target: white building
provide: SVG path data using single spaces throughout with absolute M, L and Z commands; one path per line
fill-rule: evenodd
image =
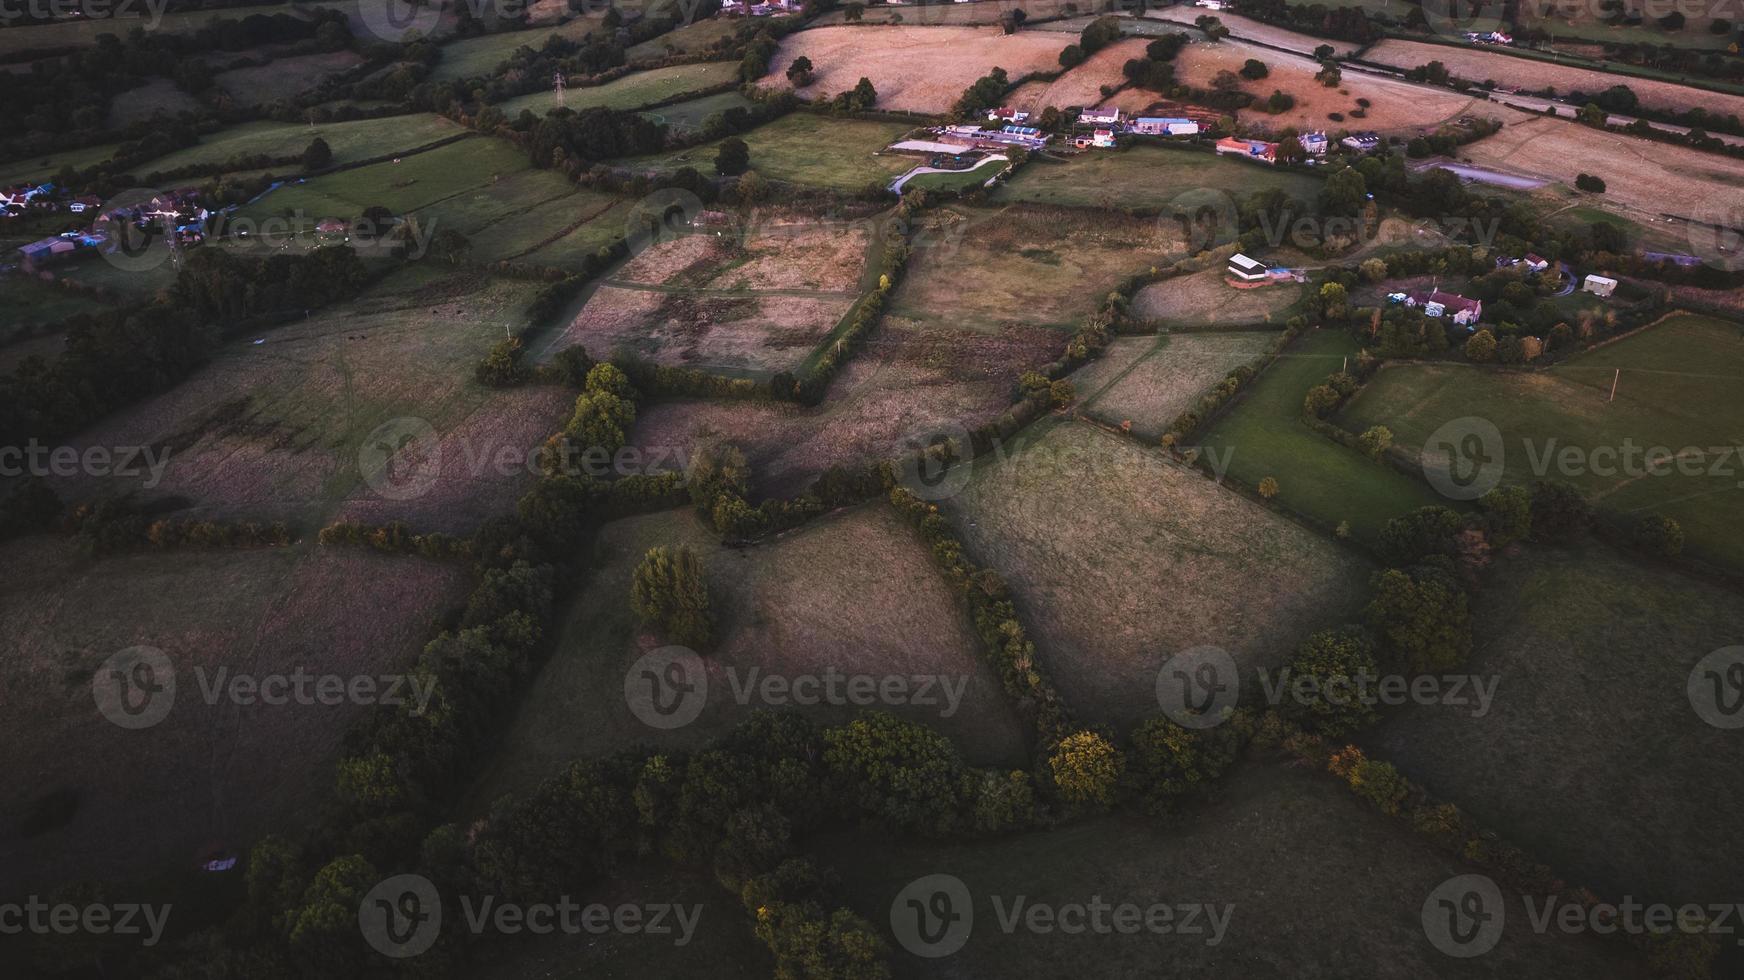
M 1583 291 L 1605 298 L 1610 297 L 1618 284 L 1616 279 L 1589 273 L 1585 278 L 1582 287 Z
M 1196 135 L 1200 131 L 1197 122 L 1183 118 L 1141 117 L 1134 120 L 1133 131 L 1139 134 L 1177 136 Z
M 1237 253 L 1230 258 L 1227 270 L 1229 275 L 1243 282 L 1262 282 L 1268 279 L 1267 269 L 1265 265 L 1241 253 Z
M 1088 124 L 1105 124 L 1110 125 L 1119 124 L 1121 117 L 1121 111 L 1115 107 L 1093 107 L 1082 110 L 1078 121 Z

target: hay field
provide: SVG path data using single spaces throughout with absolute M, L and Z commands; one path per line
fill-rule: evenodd
M 210 687 L 219 668 L 261 676 L 296 671 L 352 677 L 404 670 L 471 587 L 464 567 L 304 544 L 282 549 L 149 553 L 86 560 L 70 540 L 38 535 L 6 544 L 0 566 L 0 617 L 9 627 L 0 665 L 8 708 L 0 756 L 11 786 L 0 806 L 0 823 L 11 828 L 50 792 L 76 792 L 79 806 L 68 824 L 29 838 L 7 834 L 0 843 L 9 889 L 25 890 L 77 879 L 116 880 L 188 867 L 214 845 L 243 850 L 264 833 L 285 831 L 312 817 L 333 791 L 333 767 L 344 733 L 367 709 L 361 705 L 240 705 L 223 698 L 209 705 L 195 669 L 205 669 Z M 159 724 L 140 730 L 122 729 L 97 712 L 92 677 L 112 654 L 140 643 L 161 649 L 176 668 L 175 704 Z
M 1185 245 L 1176 226 L 1117 214 L 1094 214 L 1061 208 L 1019 204 L 992 211 L 955 206 L 928 214 L 916 234 L 927 246 L 916 249 L 902 283 L 892 298 L 892 310 L 900 315 L 943 328 L 993 332 L 1013 324 L 1070 331 L 1098 308 L 1122 279 L 1182 256 Z M 972 285 L 965 280 L 966 270 L 972 270 Z
M 1607 191 L 1594 202 L 1655 216 L 1666 212 L 1718 220 L 1744 206 L 1744 160 L 1659 142 L 1596 130 L 1570 121 L 1538 117 L 1509 125 L 1495 135 L 1461 148 L 1461 157 L 1479 166 L 1488 166 L 1558 181 L 1572 186 L 1578 173 L 1596 174 L 1607 181 Z
M 1155 442 L 1175 417 L 1193 406 L 1198 397 L 1237 367 L 1252 362 L 1270 349 L 1278 335 L 1270 332 L 1197 332 L 1145 337 L 1118 337 L 1099 359 L 1073 373 L 1071 378 L 1079 397 L 1079 412 L 1116 427 L 1130 420 L 1133 434 L 1148 442 Z
M 1013 82 L 1032 72 L 1057 70 L 1060 50 L 1065 46 L 1059 36 L 1046 32 L 1020 32 L 1006 37 L 999 28 L 893 26 L 872 28 L 828 27 L 797 32 L 784 39 L 767 75 L 757 83 L 770 89 L 791 87 L 784 73 L 797 57 L 806 56 L 816 67 L 814 84 L 796 90 L 802 98 L 828 97 L 853 88 L 861 77 L 869 78 L 878 94 L 878 108 L 934 113 L 946 113 L 970 84 L 997 67 L 1003 67 Z
M 1326 774 L 1271 761 L 1243 765 L 1210 790 L 1208 800 L 1167 821 L 1126 814 L 1079 821 L 1063 828 L 978 842 L 928 842 L 898 839 L 870 830 L 833 832 L 818 838 L 819 861 L 839 870 L 851 908 L 877 926 L 892 950 L 892 973 L 913 978 L 1000 977 L 1015 980 L 1068 977 L 1205 976 L 1316 980 L 1446 978 L 1581 980 L 1590 976 L 1642 976 L 1642 965 L 1621 941 L 1528 929 L 1520 894 L 1507 891 L 1507 923 L 1498 946 L 1481 956 L 1456 961 L 1437 950 L 1424 936 L 1421 910 L 1427 896 L 1446 879 L 1472 870 L 1366 804 Z M 1226 931 L 1214 946 L 1205 934 L 1036 931 L 1020 923 L 1008 933 L 1001 925 L 1021 895 L 1027 906 L 1061 909 L 1098 898 L 1110 905 L 1229 905 Z M 944 873 L 961 879 L 973 897 L 973 929 L 964 947 L 948 957 L 927 959 L 905 952 L 890 931 L 893 904 L 907 884 L 923 876 Z
M 557 773 L 567 761 L 641 744 L 667 750 L 693 749 L 722 734 L 766 701 L 748 689 L 736 697 L 734 682 L 743 687 L 755 667 L 764 675 L 822 674 L 831 667 L 844 674 L 937 674 L 968 679 L 958 710 L 944 718 L 944 705 L 893 704 L 891 712 L 948 733 L 968 758 L 983 764 L 1022 765 L 1027 761 L 1026 735 L 996 676 L 978 660 L 978 646 L 965 608 L 934 566 L 919 536 L 887 503 L 875 502 L 812 522 L 776 540 L 750 548 L 726 548 L 690 507 L 607 524 L 595 545 L 591 574 L 558 638 L 555 651 L 531 687 L 475 800 L 484 802 Z M 705 564 L 719 640 L 706 654 L 707 702 L 694 723 L 665 731 L 648 726 L 631 713 L 625 698 L 625 675 L 640 656 L 665 642 L 644 630 L 629 609 L 630 577 L 649 547 L 682 545 L 695 549 Z M 819 705 L 801 708 L 821 723 L 842 723 L 858 712 L 851 706 Z
M 1577 90 L 1592 96 L 1621 83 L 1635 92 L 1644 107 L 1680 112 L 1697 107 L 1722 115 L 1744 115 L 1744 96 L 1714 92 L 1657 80 L 1633 77 L 1485 51 L 1387 38 L 1373 47 L 1363 56 L 1368 60 L 1408 69 L 1440 60 L 1454 76 L 1478 83 L 1493 80 L 1505 87 L 1534 92 L 1550 86 L 1562 95 Z
M 1293 31 L 1236 14 L 1229 10 L 1209 11 L 1189 5 L 1180 5 L 1145 12 L 1144 17 L 1170 21 L 1192 29 L 1196 17 L 1208 14 L 1216 17 L 1236 36 L 1295 51 L 1310 57 L 1317 48 L 1324 45 L 1331 46 L 1337 56 L 1342 57 L 1358 46 L 1350 42 L 1318 37 Z M 1197 35 L 1196 29 L 1188 32 Z
M 1294 283 L 1282 283 L 1249 289 L 1237 289 L 1227 284 L 1223 266 L 1219 265 L 1199 272 L 1175 277 L 1145 286 L 1135 295 L 1132 307 L 1134 315 L 1146 319 L 1167 321 L 1170 325 L 1220 325 L 1268 323 L 1295 303 L 1302 295 L 1304 286 Z
M 1156 93 L 1136 88 L 1126 88 L 1108 100 L 1101 95 L 1102 86 L 1122 87 L 1127 83 L 1121 69 L 1129 59 L 1145 57 L 1145 48 L 1151 41 L 1143 38 L 1127 38 L 1109 45 L 1052 81 L 1038 80 L 1023 83 L 1004 100 L 1007 106 L 1037 114 L 1050 105 L 1063 110 L 1068 107 L 1114 105 L 1129 113 L 1139 112 L 1161 97 Z
M 464 533 L 511 506 L 534 478 L 527 466 L 497 467 L 494 454 L 507 449 L 523 458 L 559 427 L 573 400 L 572 393 L 544 386 L 492 392 L 471 381 L 472 365 L 510 327 L 516 327 L 538 284 L 489 281 L 474 273 L 444 274 L 422 266 L 398 273 L 357 300 L 319 312 L 308 320 L 277 327 L 227 345 L 204 367 L 179 385 L 99 423 L 68 442 L 75 446 L 150 445 L 170 453 L 162 481 L 146 497 L 183 497 L 190 505 L 182 516 L 288 521 L 308 530 L 340 517 L 370 521 L 400 518 L 424 529 Z M 360 454 L 372 432 L 395 419 L 423 419 L 434 431 L 439 447 L 428 462 L 434 473 L 427 488 L 409 500 L 388 499 L 370 487 L 361 471 Z M 120 492 L 136 484 L 80 476 L 51 482 L 69 501 Z
M 1033 426 L 1018 445 L 977 461 L 963 490 L 943 505 L 954 514 L 971 555 L 1006 574 L 1028 617 L 1041 659 L 1069 704 L 1086 720 L 1126 729 L 1157 713 L 1156 674 L 1171 656 L 1192 647 L 1209 644 L 1230 651 L 1245 674 L 1259 667 L 1277 668 L 1297 641 L 1314 629 L 1340 622 L 1364 597 L 1369 566 L 1354 554 L 1143 446 L 1079 420 Z
M 1192 44 L 1183 49 L 1177 59 L 1177 76 L 1181 82 L 1208 89 L 1219 71 L 1239 71 L 1247 59 L 1256 59 L 1268 65 L 1270 76 L 1254 81 L 1243 79 L 1240 88 L 1263 101 L 1276 89 L 1296 97 L 1295 107 L 1277 115 L 1252 107 L 1237 114 L 1243 124 L 1268 126 L 1274 130 L 1290 127 L 1301 129 L 1362 128 L 1385 133 L 1431 131 L 1464 115 L 1506 119 L 1512 110 L 1490 104 L 1486 99 L 1388 78 L 1345 72 L 1339 87 L 1331 90 L 1313 79 L 1320 66 L 1310 57 L 1292 55 L 1228 39 L 1214 44 Z M 1364 119 L 1349 118 L 1358 97 L 1371 100 Z M 1348 119 L 1342 125 L 1327 118 L 1332 111 L 1344 113 Z
M 1487 825 L 1505 828 L 1510 839 L 1573 880 L 1644 901 L 1729 902 L 1744 871 L 1744 847 L 1737 836 L 1710 815 L 1744 807 L 1744 791 L 1727 775 L 1744 765 L 1744 740 L 1708 724 L 1693 710 L 1686 688 L 1697 661 L 1744 635 L 1744 600 L 1736 593 L 1640 563 L 1593 541 L 1575 548 L 1534 548 L 1496 565 L 1473 610 L 1476 643 L 1468 671 L 1497 679 L 1494 704 L 1484 717 L 1446 707 L 1420 707 L 1393 716 L 1363 738 L 1363 744 Z

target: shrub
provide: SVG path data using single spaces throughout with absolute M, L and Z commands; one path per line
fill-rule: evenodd
M 1648 515 L 1638 522 L 1633 531 L 1633 539 L 1636 546 L 1653 555 L 1663 557 L 1674 557 L 1682 553 L 1686 537 L 1680 524 L 1674 519 L 1661 515 Z

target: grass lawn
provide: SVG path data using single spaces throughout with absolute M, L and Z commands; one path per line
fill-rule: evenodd
M 1393 429 L 1398 444 L 1421 449 L 1432 433 L 1451 420 L 1475 415 L 1493 422 L 1504 436 L 1504 480 L 1521 484 L 1545 477 L 1572 483 L 1602 510 L 1626 520 L 1654 512 L 1675 518 L 1686 530 L 1688 554 L 1744 569 L 1744 463 L 1730 455 L 1744 434 L 1744 326 L 1695 314 L 1676 316 L 1654 327 L 1541 372 L 1491 371 L 1464 365 L 1402 365 L 1382 370 L 1342 414 L 1340 424 L 1356 432 L 1378 423 Z M 1642 451 L 1659 446 L 1659 458 L 1680 454 L 1682 463 L 1664 462 L 1661 475 L 1650 475 L 1643 456 L 1627 471 L 1627 461 L 1604 456 L 1633 445 Z M 1557 459 L 1568 446 L 1579 450 L 1577 465 L 1563 466 Z M 1617 369 L 1622 371 L 1615 402 L 1605 401 Z
M 562 106 L 578 111 L 593 107 L 603 107 L 622 110 L 635 109 L 691 92 L 734 81 L 739 67 L 737 62 L 702 62 L 633 73 L 602 85 L 566 89 Z M 541 116 L 557 106 L 555 92 L 542 90 L 502 102 L 497 105 L 506 115 L 513 117 L 527 109 Z
M 192 146 L 140 165 L 131 172 L 136 176 L 173 170 L 196 164 L 221 163 L 239 155 L 263 154 L 276 157 L 301 153 L 316 136 L 329 143 L 335 163 L 345 163 L 421 146 L 467 131 L 454 122 L 428 112 L 402 116 L 314 125 L 261 121 L 230 126 Z
M 895 154 L 879 154 L 912 128 L 909 124 L 839 118 L 815 113 L 797 111 L 738 136 L 749 145 L 751 167 L 767 178 L 845 190 L 858 190 L 874 182 L 882 185 L 913 166 L 913 158 Z M 718 141 L 676 153 L 630 159 L 622 165 L 637 170 L 665 172 L 688 166 L 709 173 L 718 150 Z
M 1300 419 L 1305 393 L 1341 367 L 1346 357 L 1356 354 L 1356 343 L 1341 331 L 1318 331 L 1299 340 L 1251 383 L 1238 404 L 1200 439 L 1205 449 L 1227 460 L 1229 476 L 1251 487 L 1270 475 L 1281 484 L 1277 502 L 1329 528 L 1347 520 L 1355 538 L 1371 542 L 1387 520 L 1423 506 L 1444 505 L 1449 502 L 1428 486 L 1310 430 Z
M 1246 675 L 1258 667 L 1276 668 L 1307 632 L 1336 623 L 1362 599 L 1369 565 L 1351 552 L 1141 444 L 1082 421 L 1048 419 L 974 464 L 962 491 L 941 504 L 954 514 L 970 554 L 1007 576 L 1036 638 L 1039 658 L 1073 710 L 1085 720 L 1125 730 L 1158 713 L 1156 674 L 1171 656 L 1194 646 L 1211 645 L 1228 650 Z
M 999 201 L 1029 201 L 1077 206 L 1160 208 L 1184 193 L 1207 188 L 1232 195 L 1237 200 L 1264 189 L 1279 188 L 1299 199 L 1313 200 L 1321 183 L 1319 177 L 1215 156 L 1208 152 L 1140 145 L 1123 151 L 1089 150 L 1064 163 L 1036 158 L 1020 170 L 993 195 Z
M 1496 680 L 1494 706 L 1483 717 L 1447 706 L 1420 706 L 1401 710 L 1363 738 L 1366 746 L 1576 883 L 1649 902 L 1730 902 L 1744 876 L 1744 841 L 1714 815 L 1744 808 L 1744 786 L 1730 776 L 1744 766 L 1744 743 L 1738 732 L 1711 727 L 1694 711 L 1686 689 L 1694 665 L 1713 650 L 1738 643 L 1744 632 L 1744 597 L 1637 561 L 1594 541 L 1575 548 L 1528 548 L 1521 556 L 1504 559 L 1491 571 L 1474 609 L 1475 645 L 1468 671 Z

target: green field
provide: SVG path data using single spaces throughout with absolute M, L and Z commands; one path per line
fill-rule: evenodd
M 669 53 L 692 53 L 707 49 L 718 41 L 731 38 L 743 23 L 740 19 L 717 16 L 692 23 L 633 46 L 626 51 L 627 61 L 632 64 L 666 57 Z
M 0 278 L 0 302 L 5 308 L 5 328 L 0 330 L 0 343 L 8 342 L 17 328 L 52 323 L 79 313 L 95 313 L 110 309 L 108 305 L 90 296 L 22 275 L 8 275 Z
M 738 136 L 750 146 L 750 167 L 767 178 L 846 190 L 858 190 L 873 182 L 883 184 L 913 166 L 913 157 L 879 153 L 911 129 L 908 124 L 838 118 L 809 112 L 792 112 L 774 121 Z M 718 142 L 679 152 L 626 160 L 622 165 L 638 171 L 667 172 L 687 166 L 709 173 L 718 150 Z
M 588 108 L 601 107 L 624 110 L 636 109 L 689 93 L 735 81 L 738 70 L 737 62 L 702 62 L 633 73 L 603 85 L 570 88 L 565 92 L 563 106 L 578 111 Z M 526 109 L 541 116 L 557 106 L 555 92 L 546 89 L 499 103 L 497 107 L 511 118 Z
M 57 23 L 0 29 L 0 58 L 28 50 L 75 47 L 93 44 L 99 35 L 107 33 L 123 37 L 134 27 L 146 28 L 149 22 L 154 33 L 172 34 L 192 32 L 219 18 L 239 19 L 252 14 L 273 15 L 320 7 L 355 8 L 356 0 L 338 0 L 331 2 L 285 4 L 277 6 L 222 7 L 214 9 L 165 12 L 154 23 L 143 16 L 149 8 L 145 4 L 107 7 L 102 9 L 132 12 L 130 17 L 92 17 L 64 20 Z
M 1204 189 L 1227 193 L 1238 199 L 1255 192 L 1277 187 L 1302 200 L 1313 200 L 1321 181 L 1315 176 L 1219 157 L 1207 152 L 1139 145 L 1123 151 L 1089 150 L 1063 163 L 1035 158 L 993 194 L 997 201 L 1029 201 L 1079 206 L 1160 208 L 1184 193 Z
M 251 122 L 229 127 L 191 146 L 135 167 L 131 172 L 138 177 L 156 171 L 169 171 L 192 165 L 222 163 L 240 155 L 264 154 L 275 158 L 301 153 L 317 136 L 325 140 L 332 150 L 334 162 L 341 164 L 399 151 L 406 151 L 467 132 L 463 127 L 435 114 L 422 113 L 376 119 L 329 123 L 316 125 L 270 122 Z
M 729 91 L 644 111 L 642 115 L 658 123 L 665 124 L 675 133 L 696 130 L 712 115 L 733 108 L 750 108 L 756 104 L 736 91 Z
M 979 162 L 975 167 L 967 171 L 943 173 L 928 173 L 917 175 L 903 184 L 904 193 L 911 190 L 964 191 L 982 186 L 1008 164 L 1003 161 L 989 158 Z
M 1280 484 L 1277 502 L 1327 527 L 1347 520 L 1355 538 L 1371 542 L 1386 521 L 1420 507 L 1449 503 L 1427 485 L 1312 431 L 1301 420 L 1302 402 L 1308 390 L 1323 381 L 1358 350 L 1354 341 L 1342 331 L 1317 331 L 1297 341 L 1250 384 L 1239 403 L 1200 439 L 1207 452 L 1228 463 L 1228 475 L 1252 488 L 1269 475 Z
M 1393 429 L 1398 444 L 1418 449 L 1445 422 L 1473 416 L 1490 420 L 1504 436 L 1504 480 L 1523 484 L 1545 477 L 1572 483 L 1605 512 L 1627 521 L 1652 512 L 1675 518 L 1687 533 L 1689 554 L 1744 569 L 1744 463 L 1731 455 L 1744 438 L 1744 327 L 1730 321 L 1680 314 L 1648 330 L 1540 372 L 1490 371 L 1463 365 L 1402 365 L 1381 371 L 1344 411 L 1339 423 L 1355 432 L 1378 423 Z M 1667 462 L 1662 475 L 1651 475 L 1643 459 L 1630 470 L 1625 461 L 1607 455 L 1631 446 L 1681 455 L 1688 473 Z M 1569 446 L 1577 450 L 1576 462 L 1565 466 L 1557 460 Z M 1617 370 L 1622 373 L 1614 403 L 1606 400 Z
M 46 155 L 15 160 L 0 165 L 0 185 L 9 185 L 23 181 L 50 179 L 65 165 L 81 169 L 106 161 L 114 154 L 120 144 L 105 144 L 96 146 L 56 152 Z
M 578 40 L 598 25 L 598 18 L 580 17 L 558 26 L 502 32 L 451 42 L 440 47 L 441 56 L 429 78 L 437 82 L 488 75 L 523 45 L 540 51 L 549 37 L 560 37 Z

